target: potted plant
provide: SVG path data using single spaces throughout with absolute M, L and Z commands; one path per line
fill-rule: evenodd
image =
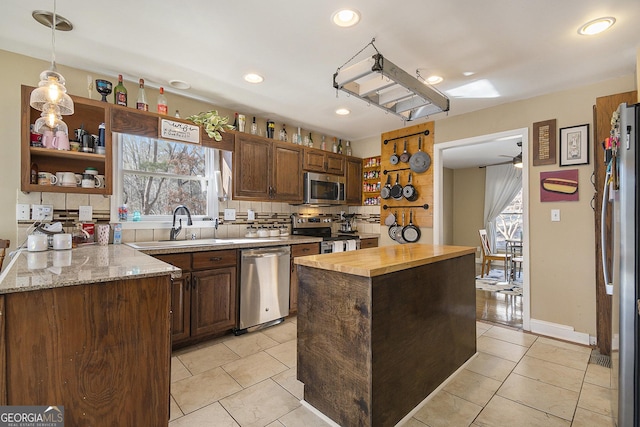
M 221 117 L 215 109 L 207 112 L 202 112 L 198 114 L 187 117 L 187 119 L 198 125 L 201 125 L 209 137 L 218 142 L 222 140 L 221 132 L 234 129 L 234 126 L 228 124 L 229 117 Z

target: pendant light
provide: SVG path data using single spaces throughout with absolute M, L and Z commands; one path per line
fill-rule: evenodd
M 51 27 L 52 35 L 52 54 L 51 65 L 49 69 L 44 71 L 40 74 L 40 81 L 37 88 L 33 90 L 30 96 L 30 106 L 35 109 L 42 112 L 41 117 L 37 119 L 34 128 L 34 132 L 41 133 L 43 127 L 48 127 L 53 130 L 60 130 L 65 131 L 68 135 L 68 129 L 66 124 L 62 120 L 62 115 L 70 115 L 74 113 L 74 105 L 71 97 L 67 94 L 64 77 L 57 71 L 55 60 L 55 32 L 57 28 L 62 29 L 61 20 L 65 25 L 65 29 L 68 30 L 72 29 L 70 22 L 64 18 L 58 19 L 56 12 L 56 0 L 54 0 L 54 7 L 52 17 L 49 12 L 35 11 L 31 14 L 38 22 Z

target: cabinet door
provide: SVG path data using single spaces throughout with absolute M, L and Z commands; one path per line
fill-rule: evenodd
M 192 272 L 191 297 L 191 337 L 209 334 L 213 334 L 230 330 L 235 326 L 237 309 L 236 298 L 237 291 L 235 266 L 210 270 Z
M 273 199 L 277 200 L 298 203 L 302 203 L 303 197 L 303 176 L 302 163 L 303 153 L 302 149 L 291 144 L 284 144 L 276 142 L 273 145 L 273 157 L 274 161 L 273 168 L 273 178 L 272 182 L 273 192 Z
M 190 307 L 191 309 L 190 292 L 191 274 L 187 274 L 183 273 L 181 278 L 172 279 L 171 297 L 172 295 L 171 308 L 172 343 L 176 343 L 190 338 Z
M 310 255 L 315 255 L 320 253 L 320 243 L 309 243 L 305 244 L 291 245 L 291 265 L 290 288 L 290 305 L 289 314 L 291 315 L 297 313 L 298 285 L 297 270 L 294 261 L 295 257 Z
M 324 152 L 318 150 L 306 149 L 304 151 L 304 162 L 303 166 L 305 171 L 325 172 L 326 164 L 326 157 Z
M 343 175 L 345 166 L 345 158 L 343 155 L 331 153 L 326 153 L 326 172 L 330 174 Z
M 271 142 L 263 138 L 237 132 L 235 140 L 235 147 L 233 163 L 233 199 L 240 200 L 268 200 L 270 195 L 272 166 L 272 146 Z
M 346 171 L 345 175 L 346 185 L 346 203 L 349 205 L 360 205 L 362 201 L 361 197 L 362 195 L 362 160 L 358 158 L 354 158 L 348 157 L 346 163 Z

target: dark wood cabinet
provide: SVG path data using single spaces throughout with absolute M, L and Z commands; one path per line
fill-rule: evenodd
M 261 200 L 280 201 L 294 203 L 301 203 L 303 198 L 302 175 L 302 149 L 295 145 L 273 141 L 259 136 L 237 133 L 236 136 L 233 173 L 234 173 L 233 196 L 235 200 Z
M 353 157 L 346 157 L 346 169 L 345 173 L 346 189 L 345 196 L 347 205 L 361 205 L 362 201 L 363 173 L 362 175 L 362 159 Z
M 237 250 L 219 250 L 177 254 L 159 255 L 154 256 L 159 259 L 182 269 L 182 277 L 173 280 L 171 308 L 172 342 L 172 346 L 182 346 L 212 336 L 228 332 L 235 326 L 237 310 Z
M 229 331 L 235 326 L 236 318 L 236 266 L 208 270 L 192 272 L 191 296 L 191 337 L 195 338 Z
M 320 172 L 338 175 L 344 175 L 345 163 L 345 156 L 316 149 L 310 148 L 306 148 L 304 151 L 304 158 L 303 169 L 306 171 Z
M 291 315 L 297 313 L 298 287 L 298 278 L 296 268 L 294 262 L 294 258 L 309 255 L 315 255 L 320 253 L 320 243 L 307 243 L 305 244 L 301 244 L 291 245 L 291 265 L 290 288 L 290 301 L 289 314 Z
M 170 275 L 125 280 L 20 292 L 5 295 L 6 308 L 1 317 L 7 319 L 4 339 L 12 344 L 1 353 L 6 359 L 6 405 L 64 405 L 65 424 L 72 426 L 167 426 L 169 414 L 170 355 Z

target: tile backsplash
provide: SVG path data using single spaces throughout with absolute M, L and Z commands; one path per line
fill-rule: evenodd
M 314 207 L 276 202 L 253 202 L 230 200 L 219 204 L 219 227 L 215 231 L 213 224 L 204 226 L 202 221 L 197 225 L 184 227 L 177 239 L 189 238 L 193 235 L 197 238 L 228 238 L 243 237 L 248 226 L 290 226 L 290 213 L 297 213 L 331 215 L 334 221 L 338 221 L 341 211 L 356 214 L 357 228 L 360 233 L 380 234 L 380 206 L 348 206 Z M 83 194 L 34 192 L 26 194 L 18 191 L 17 203 L 32 204 L 53 204 L 54 214 L 54 221 L 61 221 L 68 232 L 78 220 L 78 207 L 86 205 L 93 206 L 93 222 L 109 223 L 110 197 L 101 195 L 87 195 Z M 122 232 L 123 243 L 141 241 L 165 240 L 169 238 L 170 223 L 158 223 L 157 227 L 148 222 L 143 221 L 139 223 L 127 222 Z M 19 221 L 18 226 L 18 238 L 21 243 L 30 231 L 31 221 Z M 224 209 L 236 209 L 236 217 L 235 221 L 224 221 Z M 255 221 L 248 221 L 247 216 L 248 210 L 255 211 Z M 338 231 L 338 223 L 334 222 L 334 231 Z

